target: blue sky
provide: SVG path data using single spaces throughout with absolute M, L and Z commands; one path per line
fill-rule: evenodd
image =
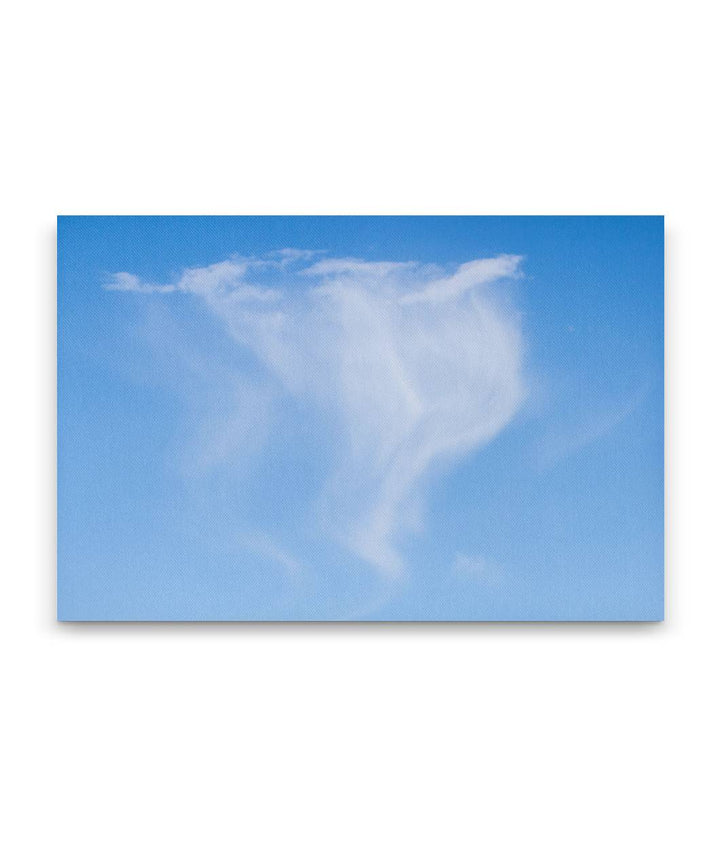
M 60 217 L 58 223 L 58 615 L 67 620 L 658 620 L 663 616 L 663 220 L 658 217 Z

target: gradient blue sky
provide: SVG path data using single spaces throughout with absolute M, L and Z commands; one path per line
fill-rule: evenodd
M 663 617 L 663 219 L 645 217 L 59 217 L 58 227 L 58 616 L 66 620 L 657 620 Z M 420 408 L 431 405 L 434 458 L 397 414 L 386 374 L 418 369 Z M 418 443 L 411 470 L 394 505 L 375 448 L 385 442 L 399 449 Z M 359 353 L 350 389 L 336 384 L 334 347 L 345 363 Z M 392 290 L 393 306 L 359 324 L 357 315 L 382 304 Z M 374 347 L 391 333 L 372 327 L 378 317 L 396 326 L 385 350 Z M 317 309 L 317 299 L 329 282 L 333 309 Z M 402 336 L 412 358 L 388 359 Z M 463 410 L 457 421 L 436 404 L 442 400 Z M 355 340 L 337 342 L 335 329 L 351 329 Z M 372 266 L 369 262 L 411 262 L 415 267 Z M 318 251 L 316 255 L 277 254 L 286 248 Z M 457 303 L 444 302 L 446 288 L 458 290 Z M 475 260 L 496 260 L 473 268 L 457 268 Z M 438 379 L 428 355 L 437 352 Z M 281 305 L 284 327 L 274 328 Z

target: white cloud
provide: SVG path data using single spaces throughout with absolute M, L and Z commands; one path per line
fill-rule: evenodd
M 431 282 L 427 287 L 418 292 L 406 295 L 400 301 L 407 304 L 424 302 L 431 304 L 444 303 L 455 300 L 471 289 L 479 285 L 491 282 L 501 278 L 515 276 L 522 257 L 510 255 L 501 255 L 493 258 L 475 260 L 461 265 L 454 274 Z
M 240 542 L 243 547 L 258 556 L 280 566 L 285 572 L 292 576 L 298 575 L 302 570 L 302 563 L 286 550 L 277 545 L 266 533 L 259 532 L 245 535 L 240 537 Z
M 282 265 L 300 261 L 307 261 L 320 255 L 322 255 L 327 251 L 321 250 L 313 250 L 293 248 L 285 248 L 268 253 L 265 257 L 267 259 L 278 259 Z
M 303 275 L 316 277 L 325 276 L 334 277 L 341 275 L 348 277 L 375 277 L 384 278 L 390 275 L 418 267 L 414 262 L 367 262 L 361 259 L 353 258 L 340 258 L 336 259 L 328 258 L 319 261 L 303 271 Z
M 222 262 L 199 268 L 191 268 L 184 270 L 177 282 L 169 284 L 162 284 L 143 282 L 137 276 L 124 272 L 115 273 L 105 287 L 108 290 L 127 291 L 143 293 L 159 293 L 182 292 L 207 295 L 223 292 L 244 293 L 248 296 L 264 299 L 268 296 L 268 292 L 244 284 L 244 279 L 251 265 L 251 259 L 234 258 Z
M 482 556 L 474 554 L 456 553 L 453 565 L 453 571 L 459 577 L 466 580 L 471 580 L 485 582 L 496 582 L 500 575 L 498 566 L 493 562 Z
M 113 275 L 110 281 L 103 286 L 108 290 L 115 291 L 122 291 L 142 293 L 156 293 L 171 292 L 177 290 L 177 287 L 173 285 L 162 285 L 142 282 L 139 277 L 125 272 L 121 272 Z
M 644 385 L 623 399 L 605 402 L 599 407 L 596 401 L 592 408 L 576 407 L 573 413 L 573 420 L 568 424 L 553 424 L 551 429 L 540 439 L 537 452 L 537 463 L 541 471 L 550 469 L 563 460 L 572 456 L 610 434 L 636 412 L 646 398 L 648 386 Z
M 346 547 L 389 577 L 400 575 L 405 567 L 398 542 L 418 521 L 426 480 L 434 462 L 453 460 L 493 439 L 513 417 L 523 401 L 521 330 L 513 309 L 495 299 L 489 285 L 501 278 L 518 276 L 520 257 L 507 255 L 471 261 L 450 272 L 410 262 L 368 262 L 358 259 L 323 259 L 308 266 L 308 251 L 282 250 L 282 267 L 271 259 L 232 259 L 202 268 L 187 269 L 170 285 L 146 283 L 129 273 L 116 273 L 107 288 L 139 292 L 181 292 L 202 298 L 238 343 L 251 351 L 288 394 L 314 406 L 334 429 L 336 440 L 331 450 L 324 450 L 333 467 L 319 504 L 325 525 Z M 257 283 L 271 271 L 276 270 L 271 286 Z

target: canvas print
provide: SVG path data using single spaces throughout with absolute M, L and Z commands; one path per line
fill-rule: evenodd
M 664 229 L 662 217 L 67 217 L 58 218 L 58 618 L 70 621 L 652 621 L 663 619 L 663 325 Z

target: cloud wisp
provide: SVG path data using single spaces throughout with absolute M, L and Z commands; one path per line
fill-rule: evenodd
M 387 577 L 399 577 L 406 567 L 399 544 L 407 533 L 420 525 L 426 480 L 436 462 L 455 460 L 491 441 L 515 416 L 525 396 L 522 372 L 523 344 L 517 313 L 494 294 L 497 281 L 519 276 L 520 257 L 508 255 L 470 261 L 450 271 L 434 265 L 329 257 L 311 252 L 285 249 L 263 258 L 236 257 L 201 268 L 185 269 L 172 283 L 152 283 L 126 272 L 115 273 L 105 287 L 111 290 L 159 295 L 186 294 L 203 301 L 238 345 L 250 352 L 275 384 L 322 415 L 334 434 L 331 471 L 318 505 L 324 521 L 336 539 Z

